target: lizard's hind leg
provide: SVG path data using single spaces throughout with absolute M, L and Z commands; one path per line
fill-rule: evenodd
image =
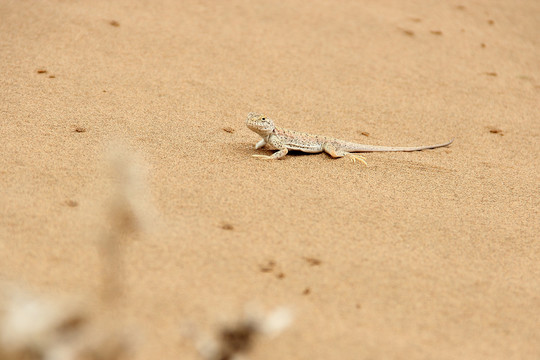
M 323 144 L 323 151 L 327 153 L 332 157 L 335 158 L 346 157 L 352 161 L 353 163 L 360 162 L 367 166 L 367 163 L 365 157 L 338 149 L 333 145 L 328 143 Z

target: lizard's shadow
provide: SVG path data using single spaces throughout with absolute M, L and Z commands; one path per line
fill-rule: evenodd
M 297 150 L 289 150 L 287 154 L 287 156 L 306 156 L 315 155 L 319 154 L 320 155 L 322 153 L 307 153 Z M 274 152 L 275 151 L 269 150 L 266 151 L 270 151 Z
M 232 144 L 230 145 L 234 147 L 239 150 L 240 150 L 244 153 L 254 155 L 254 154 L 265 155 L 271 155 L 278 150 L 266 149 L 268 148 L 255 149 L 253 145 L 251 143 L 247 146 L 239 144 Z M 318 153 L 305 153 L 301 151 L 297 150 L 289 150 L 289 151 L 286 156 L 304 156 L 315 155 Z

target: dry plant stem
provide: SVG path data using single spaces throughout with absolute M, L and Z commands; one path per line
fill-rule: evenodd
M 99 242 L 102 273 L 101 297 L 102 305 L 106 308 L 116 308 L 118 305 L 124 293 L 123 289 L 122 278 L 124 278 L 124 266 L 123 251 L 121 242 L 117 235 L 118 234 L 110 233 L 105 235 L 103 239 Z
M 286 308 L 279 308 L 266 314 L 262 314 L 247 307 L 244 315 L 232 322 L 227 324 L 223 324 L 215 329 L 213 336 L 202 338 L 200 336 L 196 342 L 197 347 L 201 356 L 205 360 L 221 360 L 246 359 L 248 355 L 261 337 L 272 337 L 280 333 L 289 326 L 292 320 L 292 314 L 290 310 Z
M 137 199 L 144 185 L 142 178 L 142 172 L 130 152 L 121 146 L 117 145 L 112 147 L 109 153 L 109 167 L 115 184 L 108 211 L 110 225 L 108 232 L 103 235 L 99 244 L 102 267 L 102 301 L 105 306 L 118 305 L 124 294 L 123 284 L 125 277 L 125 255 L 126 247 L 132 239 L 140 231 L 143 206 L 137 206 Z

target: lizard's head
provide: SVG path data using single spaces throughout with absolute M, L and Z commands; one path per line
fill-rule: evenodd
M 249 129 L 253 131 L 262 136 L 265 136 L 271 134 L 275 128 L 275 126 L 272 120 L 268 118 L 263 115 L 254 113 L 249 113 L 246 120 L 246 124 Z

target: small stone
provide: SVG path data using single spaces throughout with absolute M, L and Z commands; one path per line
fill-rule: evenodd
M 322 261 L 319 259 L 308 257 L 304 257 L 304 260 L 311 266 L 317 266 L 322 264 Z
M 76 207 L 78 206 L 78 202 L 74 200 L 69 199 L 65 201 L 65 204 L 70 207 Z
M 232 224 L 228 223 L 224 223 L 221 227 L 222 229 L 227 230 L 234 230 L 234 226 Z

